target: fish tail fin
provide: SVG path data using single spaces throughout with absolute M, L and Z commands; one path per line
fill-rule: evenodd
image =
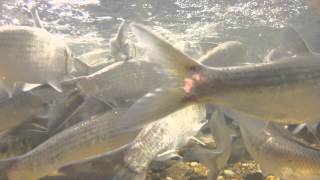
M 112 180 L 144 180 L 146 177 L 146 172 L 138 173 L 133 170 L 126 164 L 125 160 L 125 156 L 127 149 L 129 145 L 126 145 L 113 151 L 89 158 L 71 163 L 59 169 L 59 171 L 65 175 L 81 179 L 88 179 L 101 180 L 105 179 Z
M 141 25 L 134 23 L 130 23 L 130 27 L 134 34 L 137 38 L 146 48 L 147 54 L 149 58 L 152 62 L 160 65 L 172 76 L 185 78 L 191 69 L 192 71 L 201 65 L 187 55 L 175 48 L 167 42 Z
M 126 126 L 128 127 L 139 126 L 149 122 L 154 121 L 180 109 L 185 106 L 195 102 L 196 100 L 192 94 L 189 94 L 193 86 L 193 82 L 187 81 L 190 77 L 190 72 L 194 74 L 194 71 L 201 70 L 203 66 L 175 48 L 165 41 L 142 26 L 131 22 L 130 27 L 137 39 L 145 45 L 147 54 L 152 63 L 156 63 L 163 67 L 170 79 L 160 87 L 150 92 L 140 99 L 132 106 L 129 109 L 124 115 L 119 122 L 119 126 Z

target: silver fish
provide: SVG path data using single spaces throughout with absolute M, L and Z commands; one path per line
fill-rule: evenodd
M 1 56 L 0 63 L 1 68 L 0 75 L 5 84 L 12 89 L 17 81 L 18 82 L 38 84 L 48 84 L 61 93 L 61 88 L 59 84 L 60 81 L 66 79 L 73 70 L 73 58 L 70 50 L 64 42 L 56 37 L 55 37 L 43 29 L 34 27 L 16 26 L 2 26 L 0 29 L 0 39 L 1 45 L 0 52 Z
M 310 180 L 314 180 L 319 179 L 320 175 L 319 169 L 320 167 L 320 150 L 307 145 L 295 138 L 281 127 L 271 122 L 270 123 L 256 120 L 248 116 L 233 116 L 233 118 L 239 122 L 241 133 L 246 147 L 253 159 L 259 163 L 263 173 L 266 174 L 272 174 L 278 177 L 285 179 L 299 180 L 303 179 Z
M 163 66 L 169 76 L 175 79 L 175 83 L 161 87 L 161 88 L 151 92 L 137 101 L 119 121 L 119 125 L 127 124 L 137 125 L 152 121 L 171 113 L 189 104 L 202 102 L 211 102 L 225 109 L 232 110 L 239 113 L 247 114 L 259 120 L 266 120 L 275 121 L 285 123 L 296 123 L 308 121 L 316 121 L 319 117 L 318 108 L 320 104 L 320 91 L 318 72 L 320 72 L 320 55 L 312 52 L 282 59 L 274 62 L 254 64 L 243 66 L 224 67 L 224 68 L 209 67 L 197 62 L 183 53 L 173 47 L 168 43 L 149 31 L 141 25 L 131 24 L 131 29 L 141 42 L 146 45 L 150 60 Z
M 192 105 L 165 117 L 149 125 L 142 130 L 134 141 L 128 145 L 125 146 L 116 151 L 106 153 L 84 160 L 70 164 L 60 169 L 64 174 L 75 177 L 78 179 L 89 179 L 96 180 L 100 179 L 127 180 L 140 180 L 145 179 L 148 167 L 152 160 L 156 159 L 159 156 L 171 157 L 167 153 L 172 153 L 176 150 L 186 145 L 190 138 L 197 134 L 197 133 L 204 124 L 205 114 L 205 108 L 201 105 Z
M 0 177 L 4 180 L 33 180 L 47 175 L 54 174 L 57 169 L 65 164 L 91 156 L 118 148 L 132 140 L 138 134 L 139 128 L 134 128 L 125 126 L 120 128 L 114 126 L 118 120 L 119 116 L 128 108 L 125 108 L 118 111 L 109 111 L 102 115 L 96 118 L 81 122 L 57 134 L 24 155 L 9 159 L 0 161 L 0 166 L 1 170 Z

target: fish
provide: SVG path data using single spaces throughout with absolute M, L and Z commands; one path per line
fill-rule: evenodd
M 111 54 L 115 60 L 116 61 L 122 61 L 130 59 L 130 48 L 128 42 L 127 44 L 128 34 L 128 25 L 125 20 L 122 20 L 121 24 L 119 26 L 117 33 L 114 38 L 112 38 L 109 42 Z
M 48 114 L 48 122 L 47 127 L 49 132 L 54 132 L 56 128 L 72 115 L 73 112 L 85 101 L 83 96 L 80 95 L 78 91 L 74 91 L 69 95 L 63 99 L 59 99 L 50 104 L 50 110 Z
M 116 62 L 88 76 L 81 77 L 76 80 L 77 87 L 82 94 L 89 97 L 95 97 L 101 101 L 109 105 L 116 107 L 123 103 L 129 102 L 133 102 L 137 99 L 141 97 L 149 91 L 155 89 L 164 83 L 168 82 L 168 79 L 159 67 L 151 63 L 146 62 L 133 59 L 129 59 L 131 60 Z M 128 84 L 130 84 L 130 88 L 128 88 Z
M 239 65 L 243 65 L 243 64 L 248 62 L 248 49 L 246 45 L 238 41 L 228 41 L 223 43 L 219 44 L 214 48 L 210 50 L 200 57 L 197 61 L 206 65 L 206 66 L 217 67 L 222 67 Z
M 232 114 L 231 117 L 239 123 L 241 133 L 245 146 L 253 159 L 259 163 L 263 174 L 267 175 L 271 174 L 283 179 L 301 180 L 299 179 L 314 180 L 319 179 L 320 173 L 319 174 L 320 162 L 320 150 L 305 143 L 298 139 L 274 122 L 263 121 L 259 121 L 249 116 L 243 116 Z
M 297 123 L 315 121 L 319 118 L 318 108 L 320 104 L 319 77 L 317 75 L 320 69 L 320 54 L 310 52 L 291 57 L 286 57 L 280 60 L 267 63 L 261 63 L 238 66 L 226 67 L 209 67 L 194 60 L 168 43 L 157 35 L 147 29 L 143 26 L 132 22 L 130 26 L 133 33 L 141 43 L 145 45 L 150 62 L 157 63 L 162 66 L 164 70 L 173 81 L 172 83 L 165 84 L 141 98 L 126 112 L 118 123 L 120 126 L 125 124 L 138 125 L 142 125 L 153 121 L 178 110 L 190 104 L 199 103 L 212 103 L 224 109 L 224 111 L 234 111 L 241 114 L 249 115 L 258 120 L 268 120 L 276 122 L 287 123 Z
M 53 132 L 59 132 L 72 126 L 82 121 L 89 120 L 87 119 L 92 119 L 101 115 L 112 109 L 111 107 L 102 102 L 95 98 L 91 98 L 89 97 L 87 98 L 83 98 L 83 102 L 78 106 L 70 112 L 70 114 L 59 124 L 58 125 Z
M 59 129 L 60 125 L 71 116 L 73 111 L 82 103 L 83 98 L 76 92 L 72 92 L 69 96 L 65 97 L 65 99 L 57 99 L 54 105 L 50 105 L 48 112 L 45 117 L 39 117 L 31 115 L 25 118 L 23 122 L 8 130 L 0 134 L 0 158 L 7 158 L 20 155 L 25 153 L 42 143 L 50 137 L 57 133 L 63 129 Z
M 32 180 L 49 175 L 56 175 L 57 169 L 65 164 L 91 156 L 116 149 L 133 140 L 141 128 L 126 127 L 126 126 L 120 128 L 113 125 L 118 121 L 119 116 L 126 111 L 127 108 L 121 108 L 121 109 L 109 111 L 98 117 L 84 121 L 82 121 L 59 133 L 53 136 L 43 143 L 25 154 L 13 158 L 5 159 L 0 161 L 0 179 L 5 180 Z
M 175 150 L 179 149 L 185 146 L 193 136 L 195 136 L 206 122 L 205 117 L 206 113 L 204 105 L 191 105 L 146 126 L 137 136 L 134 141 L 118 149 L 111 152 L 107 152 L 87 159 L 74 162 L 63 167 L 59 170 L 65 175 L 77 178 L 78 179 L 90 179 L 94 180 L 103 179 L 110 179 L 114 180 L 119 179 L 124 180 L 128 179 L 135 180 L 142 180 L 146 178 L 147 171 L 148 167 L 152 160 L 160 158 L 161 159 L 166 159 L 171 157 L 176 154 Z
M 41 99 L 41 98 L 31 94 L 31 93 L 26 92 L 24 93 L 18 94 L 15 98 L 7 99 L 4 101 L 0 103 L 0 132 L 11 129 L 18 125 L 23 123 L 23 122 L 27 121 L 28 118 L 36 116 L 41 116 L 45 115 L 49 112 L 49 108 L 48 104 Z
M 64 41 L 54 36 L 44 29 L 36 27 L 18 26 L 0 26 L 0 39 L 1 45 L 0 52 L 1 56 L 0 63 L 0 75 L 1 79 L 8 89 L 10 96 L 15 92 L 23 91 L 24 87 L 15 86 L 17 82 L 31 84 L 48 84 L 60 93 L 62 91 L 59 82 L 66 79 L 70 78 L 70 74 L 74 71 L 73 62 L 73 56 L 70 50 Z

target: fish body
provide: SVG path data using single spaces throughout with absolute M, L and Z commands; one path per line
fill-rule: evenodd
M 124 131 L 128 128 L 126 127 L 119 128 L 114 126 L 115 122 L 118 121 L 118 117 L 122 114 L 125 109 L 118 111 L 110 111 L 96 118 L 81 122 L 57 134 L 24 155 L 16 157 L 12 159 L 0 161 L 0 165 L 2 168 L 1 173 L 1 178 L 5 180 L 33 180 L 53 173 L 61 166 L 72 161 L 79 160 L 91 156 L 118 148 L 132 140 L 138 132 L 137 128 L 131 131 Z
M 142 61 L 131 59 L 132 60 L 117 62 L 112 64 L 104 68 L 97 72 L 85 77 L 78 82 L 78 86 L 80 90 L 84 95 L 96 97 L 100 100 L 107 103 L 119 104 L 124 103 L 128 101 L 133 102 L 148 92 L 158 87 L 167 81 L 168 78 L 165 75 L 161 70 L 161 69 L 154 64 Z
M 160 64 L 166 73 L 176 82 L 151 92 L 140 99 L 133 105 L 121 119 L 118 124 L 128 123 L 129 122 L 135 125 L 142 124 L 157 119 L 182 108 L 189 104 L 196 103 L 212 103 L 222 108 L 249 115 L 259 120 L 267 120 L 285 123 L 298 123 L 308 121 L 315 121 L 319 118 L 318 108 L 320 104 L 319 78 L 318 74 L 320 69 L 320 55 L 315 53 L 310 52 L 299 55 L 288 57 L 272 62 L 229 67 L 209 67 L 197 62 L 151 32 L 142 26 L 137 24 L 131 24 L 131 29 L 138 39 L 145 45 L 148 56 L 151 62 Z M 155 105 L 160 108 L 151 108 Z
M 66 78 L 73 70 L 73 64 L 70 50 L 65 43 L 52 35 L 45 30 L 37 27 L 13 26 L 2 26 L 0 29 L 0 40 L 1 44 L 0 53 L 1 54 L 0 65 L 1 69 L 0 74 L 1 78 L 6 81 L 7 84 L 12 84 L 16 82 L 22 82 L 36 84 L 48 84 L 61 91 L 58 85 L 58 82 Z
M 245 145 L 248 151 L 255 161 L 259 163 L 263 173 L 266 174 L 272 174 L 278 177 L 285 179 L 299 180 L 301 179 L 314 180 L 319 179 L 320 175 L 319 171 L 320 165 L 320 150 L 307 145 L 295 138 L 281 127 L 270 122 L 271 123 L 256 120 L 248 117 L 240 117 L 238 116 L 234 119 L 239 122 L 242 137 Z
M 21 155 L 25 153 L 39 145 L 52 136 L 69 127 L 81 121 L 89 119 L 93 116 L 98 114 L 98 112 L 102 113 L 108 111 L 105 107 L 103 112 L 102 110 L 101 103 L 99 104 L 92 102 L 93 103 L 88 103 L 90 99 L 86 99 L 84 103 L 83 101 L 84 100 L 76 91 L 61 99 L 56 99 L 55 105 L 50 105 L 50 109 L 48 114 L 44 117 L 38 117 L 32 116 L 28 118 L 22 123 L 11 129 L 4 132 L 0 134 L 0 158 L 7 158 L 16 156 Z M 36 90 L 34 89 L 28 92 L 33 92 Z M 55 91 L 49 87 L 50 91 Z
M 190 138 L 196 134 L 204 124 L 205 114 L 205 108 L 201 105 L 191 105 L 146 126 L 139 134 L 133 142 L 113 152 L 109 152 L 84 160 L 72 163 L 60 169 L 66 175 L 82 179 L 90 178 L 95 180 L 108 178 L 113 179 L 129 180 L 130 179 L 141 180 L 145 178 L 149 164 L 161 154 L 166 154 L 166 152 L 171 152 L 186 145 Z

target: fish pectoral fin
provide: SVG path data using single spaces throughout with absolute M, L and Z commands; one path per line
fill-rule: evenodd
M 176 150 L 172 149 L 174 150 L 169 150 L 157 155 L 156 159 L 154 160 L 158 161 L 162 161 L 162 162 L 172 159 L 177 159 L 181 160 L 184 158 L 178 154 L 177 154 Z
M 23 92 L 32 90 L 33 89 L 42 85 L 43 84 L 38 84 L 24 83 L 22 86 L 22 90 Z
M 61 93 L 63 92 L 62 89 L 62 87 L 60 83 L 56 82 L 49 82 L 48 84 L 57 91 Z
M 118 126 L 123 127 L 136 127 L 145 125 L 147 123 L 155 121 L 159 119 L 188 105 L 192 103 L 191 101 L 187 101 L 184 96 L 182 89 L 168 88 L 159 88 L 147 94 L 143 97 L 137 100 L 120 119 Z
M 199 139 L 193 136 L 192 135 L 189 139 L 192 141 L 196 142 L 195 143 L 205 147 L 206 145 L 207 147 L 206 143 L 205 143 Z
M 191 69 L 194 69 L 200 65 L 190 57 L 179 50 L 175 48 L 167 42 L 141 25 L 134 23 L 130 23 L 130 27 L 133 33 L 144 46 L 145 44 L 147 54 L 149 58 L 153 63 L 157 63 L 163 67 L 169 74 L 175 77 L 185 78 Z

